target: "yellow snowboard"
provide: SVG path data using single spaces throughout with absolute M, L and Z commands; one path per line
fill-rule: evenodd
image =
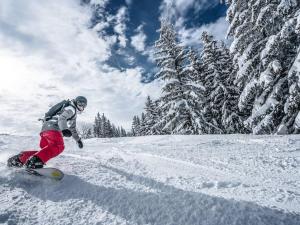
M 64 174 L 61 170 L 54 168 L 40 168 L 38 169 L 26 169 L 26 172 L 32 175 L 41 176 L 57 180 L 61 180 L 64 176 Z

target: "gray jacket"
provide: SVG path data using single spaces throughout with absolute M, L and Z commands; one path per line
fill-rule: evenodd
M 76 125 L 77 111 L 75 106 L 71 102 L 72 106 L 65 107 L 61 112 L 54 116 L 49 120 L 43 122 L 42 128 L 41 132 L 49 130 L 54 130 L 61 131 L 67 129 L 68 129 L 72 132 L 72 136 L 76 141 L 80 140 L 80 138 L 76 129 Z

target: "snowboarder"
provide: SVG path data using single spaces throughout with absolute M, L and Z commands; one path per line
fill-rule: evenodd
M 19 154 L 12 157 L 8 159 L 7 164 L 10 167 L 23 167 L 24 165 L 28 168 L 32 169 L 43 168 L 44 164 L 49 160 L 54 157 L 60 154 L 64 149 L 64 144 L 63 137 L 73 137 L 78 144 L 79 148 L 83 148 L 83 143 L 77 132 L 76 127 L 76 118 L 78 113 L 80 114 L 85 108 L 87 105 L 87 100 L 84 96 L 79 96 L 72 100 L 65 100 L 59 103 L 54 106 L 45 114 L 45 118 L 42 119 L 43 123 L 42 128 L 40 135 L 41 136 L 40 145 L 41 151 L 36 151 L 32 150 L 20 152 Z

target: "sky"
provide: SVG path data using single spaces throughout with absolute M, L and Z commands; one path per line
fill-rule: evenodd
M 147 94 L 156 99 L 161 93 L 161 83 L 153 78 L 156 71 L 154 55 L 154 44 L 159 36 L 158 30 L 162 19 L 167 19 L 173 22 L 177 31 L 179 42 L 186 46 L 191 46 L 201 50 L 200 36 L 203 31 L 207 31 L 214 35 L 218 40 L 225 40 L 226 32 L 228 25 L 225 19 L 226 6 L 218 0 L 69 0 L 60 1 L 56 0 L 46 1 L 30 0 L 0 0 L 0 133 L 21 134 L 30 135 L 39 133 L 41 125 L 38 119 L 42 117 L 50 106 L 64 99 L 71 99 L 83 94 L 88 100 L 88 106 L 83 114 L 78 116 L 79 123 L 92 123 L 97 112 L 103 113 L 115 124 L 130 129 L 133 116 L 142 113 Z

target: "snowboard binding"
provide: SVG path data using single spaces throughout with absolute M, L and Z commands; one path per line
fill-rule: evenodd
M 8 159 L 7 162 L 7 166 L 10 167 L 14 167 L 19 168 L 23 167 L 23 163 L 21 162 L 19 158 L 19 154 L 14 156 L 13 156 Z

